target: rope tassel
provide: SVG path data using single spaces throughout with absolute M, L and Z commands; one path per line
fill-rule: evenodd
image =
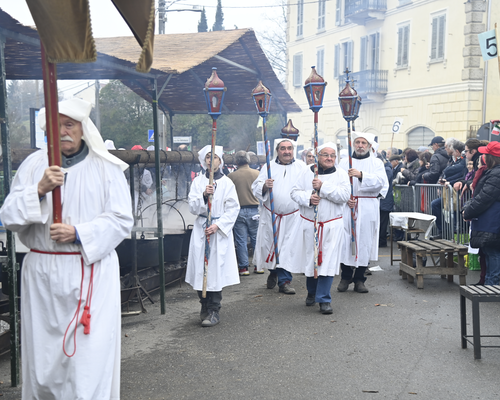
M 84 327 L 84 334 L 86 335 L 90 334 L 90 329 L 91 315 L 89 311 L 90 307 L 85 305 L 84 310 L 82 317 L 80 321 L 81 323 Z

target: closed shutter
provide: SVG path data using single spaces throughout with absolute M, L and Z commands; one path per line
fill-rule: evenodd
M 293 56 L 293 86 L 296 87 L 300 87 L 302 84 L 302 54 L 297 54 Z
M 340 77 L 339 76 L 341 53 L 341 49 L 339 44 L 335 45 L 334 64 L 334 77 L 336 78 Z
M 408 25 L 404 27 L 403 32 L 404 32 L 403 37 L 404 37 L 403 42 L 403 53 L 402 58 L 403 66 L 408 66 L 408 62 L 409 44 L 409 32 L 410 26 Z
M 379 70 L 379 66 L 380 42 L 380 33 L 377 32 L 374 36 L 373 56 L 372 69 L 377 70 Z
M 321 76 L 323 76 L 324 70 L 324 50 L 322 47 L 321 49 L 317 49 L 317 53 L 316 68 L 317 73 Z
M 432 26 L 431 47 L 431 57 L 430 55 L 431 60 L 432 60 L 436 59 L 437 55 L 437 41 L 438 22 L 438 18 L 433 18 L 432 21 Z
M 438 40 L 438 48 L 437 55 L 438 59 L 443 59 L 444 57 L 445 32 L 445 29 L 446 15 L 443 15 L 439 17 L 439 21 Z
M 353 71 L 353 41 L 349 41 L 347 47 L 347 55 L 345 68 L 349 68 L 350 71 Z
M 367 39 L 369 39 L 365 36 L 361 37 L 360 44 L 360 71 L 363 71 L 367 69 L 367 49 L 366 51 L 367 45 Z
M 417 149 L 421 146 L 427 146 L 431 141 L 433 137 L 434 139 L 435 133 L 428 128 L 424 127 L 417 127 L 408 133 L 408 147 L 413 149 Z
M 335 25 L 337 26 L 341 25 L 341 1 L 343 0 L 336 0 L 336 4 L 335 19 Z

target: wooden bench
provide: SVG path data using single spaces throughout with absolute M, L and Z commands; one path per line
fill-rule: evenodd
M 462 348 L 467 348 L 467 343 L 472 343 L 474 350 L 474 359 L 481 359 L 481 348 L 500 348 L 500 346 L 494 346 L 490 345 L 486 346 L 481 346 L 481 337 L 493 337 L 500 338 L 500 335 L 480 335 L 480 317 L 479 302 L 500 302 L 500 285 L 491 286 L 473 285 L 468 286 L 460 286 L 460 311 Z M 467 335 L 466 303 L 465 298 L 468 298 L 472 303 L 472 315 L 473 335 Z M 469 337 L 473 337 L 473 341 L 470 341 Z
M 417 288 L 423 289 L 424 285 L 424 275 L 440 275 L 443 279 L 447 276 L 449 282 L 453 282 L 453 275 L 459 275 L 459 282 L 461 286 L 466 284 L 467 269 L 465 266 L 464 257 L 468 252 L 468 247 L 456 244 L 450 241 L 444 240 L 438 240 L 434 241 L 428 240 L 416 240 L 414 241 L 401 241 L 397 242 L 401 252 L 400 273 L 403 279 L 408 279 L 408 283 L 413 283 L 415 276 L 417 279 Z M 431 260 L 433 265 L 423 267 L 423 257 L 427 257 L 427 266 Z M 413 257 L 414 253 L 416 257 L 416 267 L 413 267 Z M 454 261 L 454 256 L 457 256 L 457 262 Z

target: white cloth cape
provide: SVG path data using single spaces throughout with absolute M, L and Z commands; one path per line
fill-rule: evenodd
M 346 203 L 344 210 L 344 224 L 346 237 L 342 254 L 342 264 L 356 267 L 360 266 L 367 267 L 370 260 L 378 260 L 378 243 L 380 219 L 380 202 L 379 195 L 383 198 L 386 196 L 389 186 L 384 166 L 382 161 L 370 155 L 369 157 L 362 159 L 358 159 L 352 158 L 352 167 L 362 172 L 363 177 L 361 184 L 358 178 L 353 178 L 353 192 L 354 196 L 359 196 L 376 197 L 374 198 L 359 198 L 358 201 L 357 219 L 355 227 L 356 232 L 357 258 L 352 255 L 351 244 L 351 210 Z M 349 160 L 346 158 L 341 160 L 340 167 L 347 171 L 349 168 Z
M 234 244 L 232 228 L 238 216 L 240 208 L 235 187 L 232 181 L 224 176 L 214 182 L 216 186 L 212 204 L 212 224 L 216 224 L 219 228 L 215 234 L 210 236 L 210 255 L 207 274 L 207 291 L 221 291 L 223 287 L 238 284 L 239 280 L 238 268 Z M 205 245 L 205 230 L 207 219 L 199 215 L 207 216 L 208 209 L 203 197 L 203 193 L 210 180 L 203 173 L 193 180 L 188 198 L 191 213 L 198 216 L 195 220 L 191 236 L 185 281 L 192 286 L 194 290 L 201 291 L 203 287 L 203 280 Z
M 276 216 L 276 229 L 280 225 L 278 237 L 279 267 L 290 271 L 292 263 L 290 257 L 289 247 L 294 245 L 289 240 L 299 218 L 298 207 L 296 203 L 290 198 L 290 193 L 294 184 L 297 179 L 307 167 L 306 164 L 299 160 L 287 165 L 278 164 L 273 160 L 271 163 L 271 176 L 274 180 L 273 189 L 274 210 L 276 214 L 289 214 L 282 217 Z M 262 194 L 263 185 L 267 178 L 267 168 L 265 165 L 261 170 L 259 175 L 252 185 L 252 190 L 255 197 L 261 201 L 263 205 L 260 209 L 259 227 L 257 232 L 256 245 L 253 261 L 259 271 L 265 268 L 271 269 L 275 269 L 276 265 L 276 257 L 267 257 L 274 252 L 273 226 L 272 221 L 269 190 Z
M 66 170 L 65 182 L 61 189 L 63 222 L 75 226 L 82 244 L 58 244 L 51 240 L 49 230 L 52 220 L 52 192 L 48 193 L 42 201 L 38 199 L 37 185 L 48 165 L 47 153 L 38 150 L 23 162 L 14 179 L 11 191 L 0 211 L 0 218 L 7 228 L 18 233 L 20 241 L 29 248 L 49 252 L 81 252 L 84 262 L 84 277 L 81 309 L 79 316 L 80 320 L 86 302 L 91 266 L 94 262 L 93 294 L 90 311 L 91 315 L 91 331 L 89 335 L 83 335 L 83 326 L 79 323 L 77 328 L 75 356 L 68 358 L 63 352 L 63 336 L 76 311 L 80 295 L 81 273 L 81 255 L 53 255 L 30 252 L 25 256 L 22 268 L 21 297 L 23 399 L 118 399 L 120 386 L 120 354 L 121 332 L 120 281 L 118 259 L 114 249 L 130 232 L 133 225 L 130 195 L 124 175 L 119 166 L 91 153 L 81 162 Z M 73 336 L 74 321 L 67 333 L 66 350 L 70 355 L 74 348 Z
M 321 199 L 318 208 L 318 222 L 325 222 L 323 227 L 322 252 L 322 265 L 318 267 L 318 276 L 334 276 L 339 274 L 340 266 L 340 256 L 345 238 L 343 219 L 344 206 L 350 196 L 350 185 L 347 173 L 342 169 L 337 169 L 334 173 L 317 176 L 323 182 L 319 194 Z M 292 268 L 291 273 L 303 273 L 309 277 L 314 276 L 314 222 L 314 207 L 309 203 L 313 189 L 312 182 L 314 178 L 314 174 L 309 167 L 297 180 L 291 192 L 291 197 L 299 206 L 300 216 L 297 229 L 294 230 L 291 241 L 294 245 L 290 247 L 292 262 Z

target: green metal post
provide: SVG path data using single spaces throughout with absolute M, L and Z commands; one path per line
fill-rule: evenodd
M 160 151 L 158 127 L 158 118 L 157 113 L 158 109 L 157 96 L 157 79 L 151 81 L 153 85 L 152 98 L 154 131 L 155 161 L 155 172 L 156 192 L 157 214 L 158 242 L 160 285 L 160 300 L 161 314 L 165 314 L 165 285 L 164 262 L 163 230 L 162 209 L 162 199 L 160 169 Z
M 20 266 L 16 263 L 15 244 L 14 237 L 12 232 L 7 229 L 7 244 L 8 262 L 5 270 L 8 274 L 9 298 L 10 326 L 11 358 L 11 386 L 16 387 L 20 384 L 19 339 L 19 324 L 18 305 L 17 282 L 17 272 Z M 3 157 L 4 189 L 5 197 L 10 191 L 12 170 L 11 159 L 10 138 L 8 133 L 7 108 L 7 94 L 5 64 L 4 54 L 5 38 L 0 37 L 0 115 L 2 153 Z

